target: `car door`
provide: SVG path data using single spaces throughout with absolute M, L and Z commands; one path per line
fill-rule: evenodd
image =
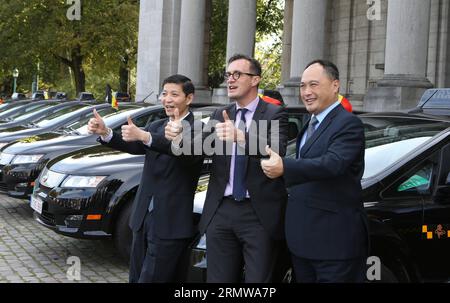
M 450 277 L 450 258 L 447 257 L 450 253 L 450 144 L 446 143 L 440 150 L 436 152 L 436 164 L 433 168 L 433 173 L 434 181 L 431 185 L 430 190 L 431 194 L 430 199 L 424 199 L 423 224 L 421 242 L 422 240 L 421 250 L 424 266 L 424 277 L 433 280 L 443 280 L 447 281 Z

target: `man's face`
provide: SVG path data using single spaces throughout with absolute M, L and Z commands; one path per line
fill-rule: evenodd
M 303 73 L 300 85 L 300 96 L 308 112 L 316 115 L 320 113 L 332 104 L 338 100 L 339 80 L 331 80 L 320 64 L 316 63 L 308 67 Z
M 253 97 L 255 89 L 260 81 L 260 76 L 252 76 L 247 74 L 253 74 L 250 69 L 250 62 L 244 59 L 240 59 L 232 62 L 228 65 L 227 70 L 228 73 L 232 74 L 235 72 L 241 72 L 240 77 L 236 80 L 230 75 L 227 80 L 227 90 L 229 98 L 238 101 L 246 101 L 250 98 L 255 98 L 256 96 Z
M 174 109 L 178 107 L 180 118 L 187 114 L 189 105 L 193 99 L 193 93 L 186 96 L 183 91 L 182 84 L 168 83 L 164 85 L 163 90 L 161 94 L 161 102 L 165 109 L 166 115 L 174 119 Z

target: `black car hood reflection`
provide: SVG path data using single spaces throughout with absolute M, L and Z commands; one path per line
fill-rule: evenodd
M 3 152 L 13 154 L 48 153 L 62 148 L 66 150 L 73 148 L 78 148 L 87 145 L 95 145 L 97 136 L 91 135 L 86 136 L 73 134 L 63 135 L 53 132 L 49 132 L 21 139 L 10 144 L 3 149 Z
M 21 131 L 25 130 L 29 130 L 29 128 L 22 126 L 15 126 L 17 127 L 13 127 L 2 129 L 0 129 L 0 136 L 4 135 L 8 135 L 12 133 Z
M 109 175 L 121 171 L 142 169 L 144 161 L 144 155 L 133 155 L 115 150 L 106 146 L 99 145 L 79 150 L 57 157 L 48 163 L 47 168 L 55 172 L 74 175 Z

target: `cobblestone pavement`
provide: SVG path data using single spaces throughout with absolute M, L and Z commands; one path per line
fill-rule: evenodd
M 27 201 L 8 197 L 0 193 L 0 283 L 19 282 L 39 282 L 46 283 L 50 282 L 66 283 L 79 282 L 83 283 L 96 282 L 128 282 L 128 266 L 118 255 L 110 240 L 83 240 L 62 236 L 38 224 L 33 218 L 32 211 Z M 80 261 L 80 269 L 78 276 L 75 271 L 77 263 L 67 262 L 70 256 L 78 257 Z M 68 278 L 75 277 L 73 281 Z

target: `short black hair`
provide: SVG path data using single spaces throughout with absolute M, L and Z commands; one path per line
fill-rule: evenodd
M 194 94 L 195 92 L 195 88 L 191 80 L 187 77 L 183 75 L 179 74 L 174 74 L 164 79 L 163 84 L 162 82 L 162 86 L 163 88 L 165 84 L 171 83 L 169 84 L 181 84 L 182 86 L 183 91 L 187 97 L 190 94 Z
M 326 60 L 320 59 L 316 59 L 307 64 L 307 65 L 305 68 L 305 70 L 309 67 L 314 64 L 320 64 L 324 69 L 324 70 L 328 76 L 331 80 L 339 80 L 339 71 L 337 67 L 333 62 Z
M 244 60 L 248 61 L 250 64 L 250 72 L 258 76 L 261 76 L 262 70 L 261 65 L 259 61 L 253 58 L 243 54 L 234 54 L 233 56 L 229 58 L 228 63 L 228 65 L 234 61 L 243 59 Z

